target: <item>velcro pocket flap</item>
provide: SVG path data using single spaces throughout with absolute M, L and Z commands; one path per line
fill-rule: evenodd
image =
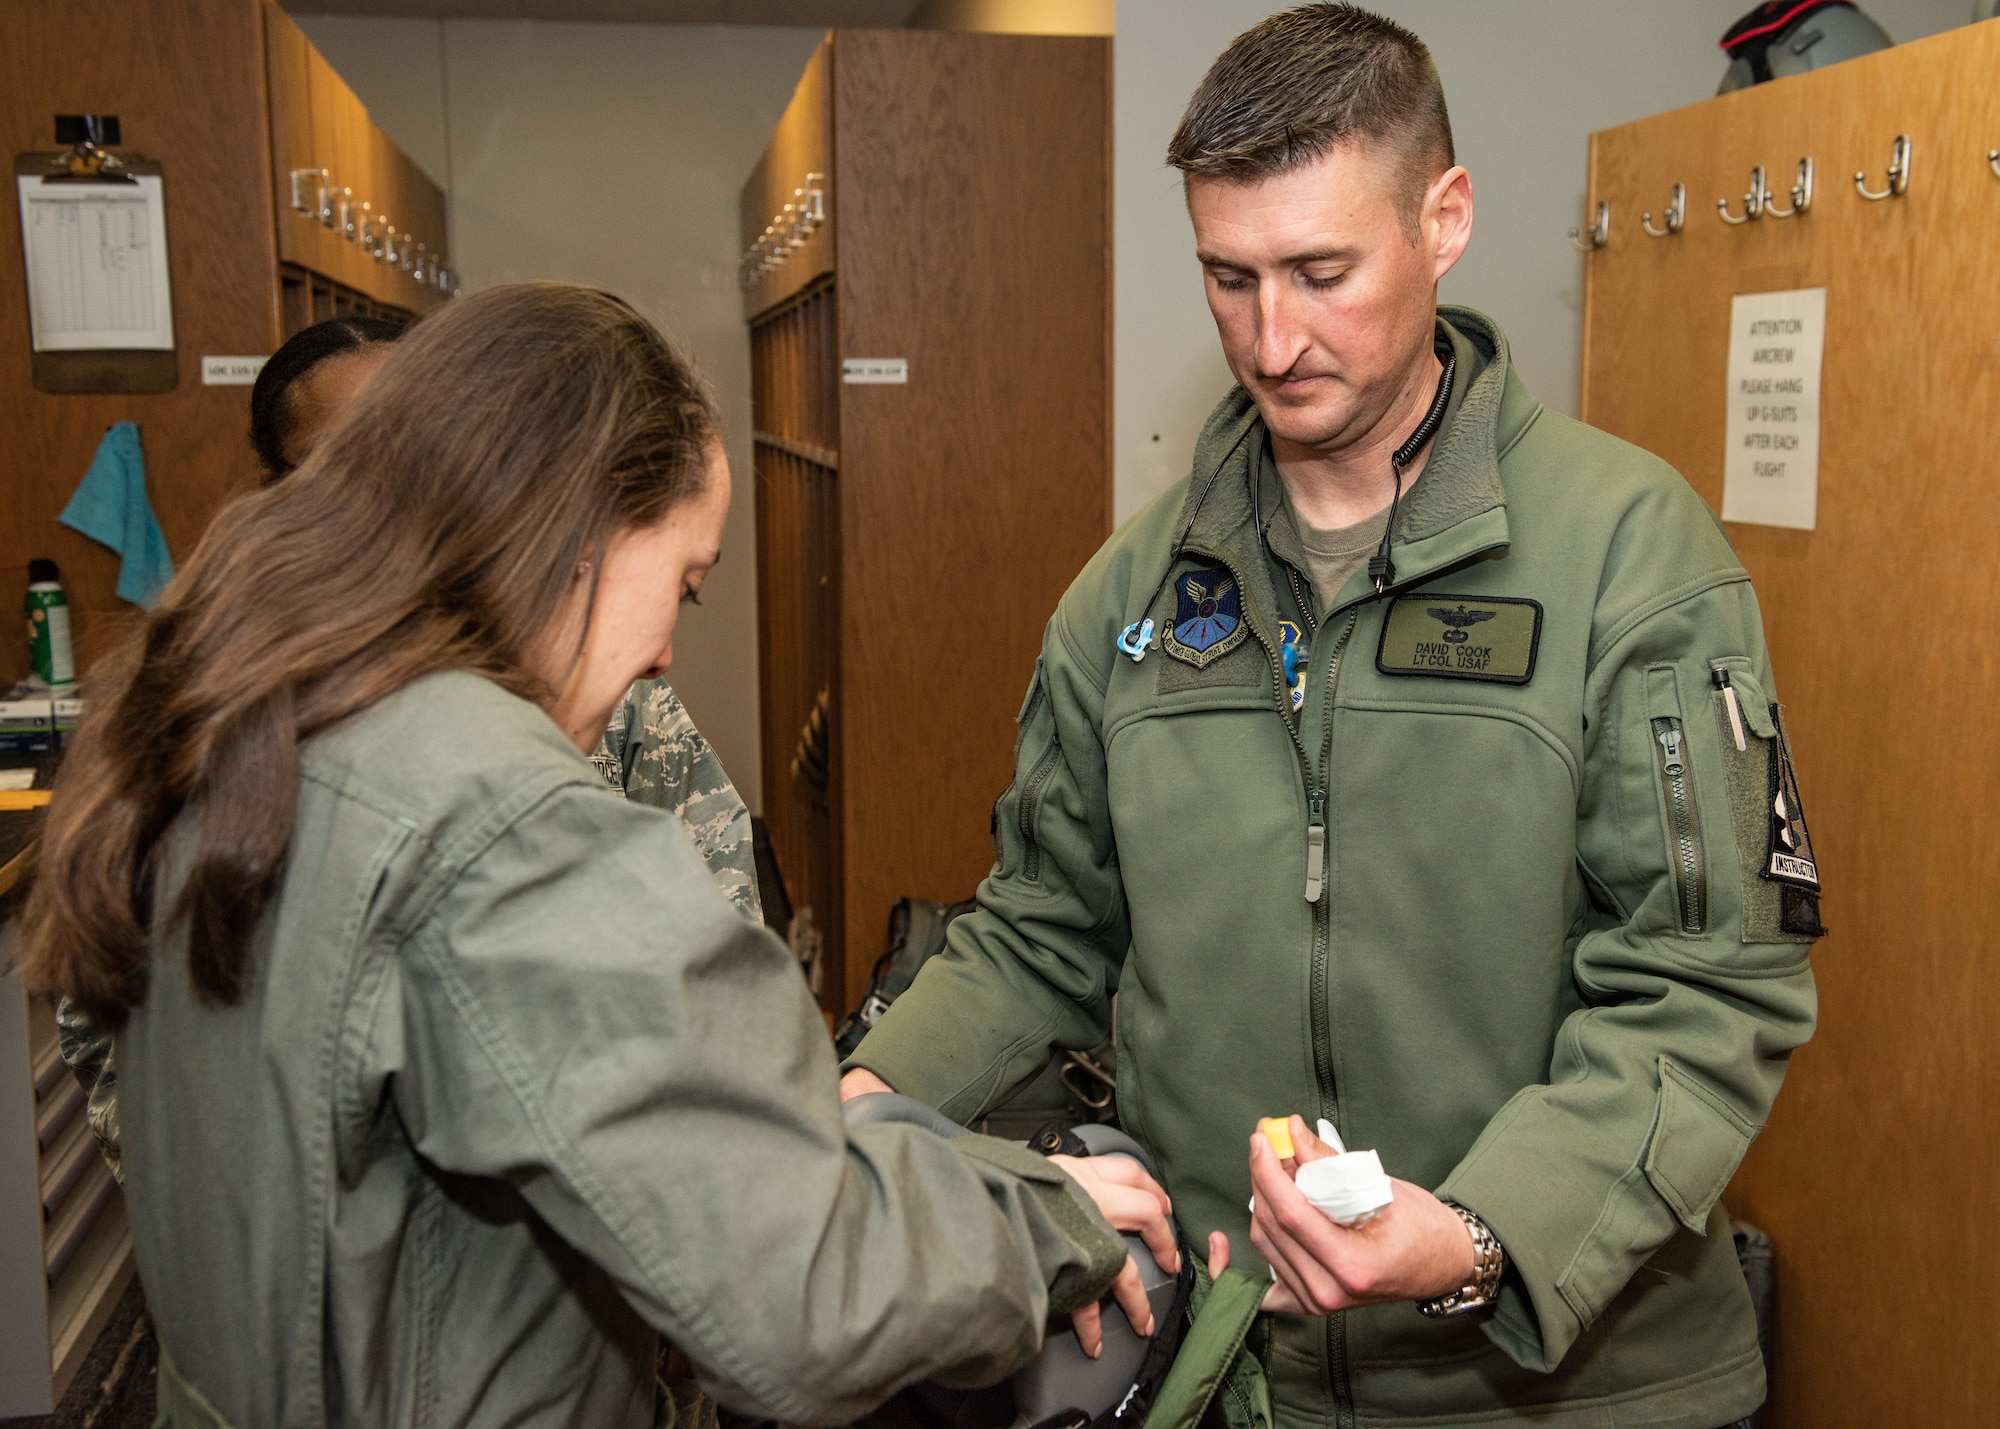
M 1683 712 L 1678 687 L 1675 667 L 1668 662 L 1648 666 L 1645 672 L 1646 690 L 1646 712 L 1649 720 L 1664 718 L 1681 719 Z
M 1696 1076 L 1663 1057 L 1660 1061 L 1660 1093 L 1655 1126 L 1645 1162 L 1646 1177 L 1685 1227 L 1698 1233 L 1704 1232 L 1708 1216 L 1747 1149 L 1756 1131 Z

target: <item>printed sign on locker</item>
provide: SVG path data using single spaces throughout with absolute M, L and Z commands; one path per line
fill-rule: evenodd
M 1825 329 L 1826 289 L 1816 288 L 1734 296 L 1731 304 L 1723 520 L 1810 530 L 1816 526 L 1821 377 Z
M 202 380 L 204 385 L 253 385 L 267 360 L 264 356 L 219 356 L 205 355 L 202 360 Z
M 843 361 L 843 382 L 849 384 L 883 385 L 902 385 L 908 382 L 908 362 L 906 358 L 848 358 Z

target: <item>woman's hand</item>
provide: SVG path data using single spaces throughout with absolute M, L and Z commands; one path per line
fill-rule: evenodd
M 1075 1158 L 1056 1154 L 1047 1159 L 1071 1177 L 1088 1194 L 1106 1220 L 1118 1231 L 1138 1234 L 1161 1267 L 1172 1275 L 1180 1272 L 1180 1256 L 1171 1224 L 1171 1200 L 1150 1174 L 1128 1157 Z M 1136 1332 L 1147 1337 L 1155 1331 L 1154 1319 L 1136 1263 L 1129 1257 L 1110 1290 Z M 1097 1303 L 1072 1314 L 1072 1323 L 1082 1348 L 1092 1359 L 1102 1355 L 1101 1315 Z
M 1260 1304 L 1260 1313 L 1299 1314 L 1305 1312 L 1282 1281 L 1274 1280 Z M 1211 1283 L 1230 1266 L 1231 1248 L 1226 1232 L 1214 1231 L 1209 1235 L 1207 1267 Z

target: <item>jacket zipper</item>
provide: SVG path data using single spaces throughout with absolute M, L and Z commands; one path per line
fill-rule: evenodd
M 1018 827 L 1024 843 L 1023 875 L 1030 882 L 1039 882 L 1041 851 L 1034 832 L 1035 816 L 1041 791 L 1051 774 L 1061 751 L 1059 739 L 1052 730 L 1051 746 L 1038 759 L 1029 774 L 1017 811 Z
M 1346 643 L 1358 621 L 1358 607 L 1350 611 L 1330 658 L 1322 722 L 1323 744 L 1317 775 L 1310 764 L 1281 677 L 1278 682 L 1277 702 L 1291 733 L 1308 787 L 1308 835 L 1306 899 L 1312 905 L 1314 923 L 1311 1006 L 1315 1076 L 1321 1099 L 1321 1112 L 1339 1124 L 1341 1116 L 1333 1074 L 1328 979 L 1330 960 L 1330 904 L 1325 898 L 1325 807 L 1335 689 Z M 1338 1313 L 1325 1317 L 1324 1352 L 1328 1388 L 1337 1408 L 1336 1429 L 1352 1429 L 1353 1423 L 1345 1315 Z M 1307 598 L 1298 572 L 1287 563 L 1287 575 L 1309 639 L 1318 640 L 1318 623 L 1313 602 Z
M 1034 718 L 1046 694 L 1039 667 L 1036 680 L 1018 722 L 1015 757 L 1017 768 L 1020 753 Z M 1018 824 L 1027 844 L 1028 852 L 1024 852 L 1024 872 L 1028 866 L 1031 855 L 1036 875 L 1039 871 L 1039 849 L 1032 832 L 1032 817 L 1024 805 L 1019 812 Z M 999 808 L 1011 786 L 995 804 L 992 826 L 995 867 L 1004 863 L 1004 851 L 1000 837 Z M 1031 771 L 1031 780 L 1042 767 L 1039 760 L 1035 771 Z
M 1039 675 L 1019 721 L 1017 739 L 1017 757 L 1020 743 L 1025 739 L 1027 732 L 1046 694 L 1045 686 Z
M 1334 696 L 1345 646 L 1358 619 L 1358 610 L 1350 612 L 1330 657 L 1322 724 L 1323 744 L 1318 770 L 1312 775 L 1308 803 L 1308 862 L 1305 898 L 1314 905 L 1315 925 L 1313 968 L 1313 1022 L 1315 1069 L 1320 1090 L 1326 1105 L 1324 1114 L 1337 1119 L 1336 1090 L 1331 1068 L 1331 1030 L 1326 994 L 1330 943 L 1330 917 L 1324 893 L 1325 821 Z
M 1321 757 L 1309 801 L 1307 896 L 1314 909 L 1314 943 L 1311 1012 L 1314 1042 L 1314 1067 L 1324 1114 L 1339 1125 L 1342 1119 L 1333 1072 L 1329 996 L 1330 942 L 1330 900 L 1324 897 L 1325 812 L 1335 692 L 1346 645 L 1358 620 L 1358 608 L 1350 612 L 1331 655 L 1325 686 Z M 1345 1314 L 1336 1314 L 1326 1317 L 1326 1361 L 1339 1429 L 1350 1429 L 1354 1422 L 1349 1378 Z
M 1292 735 L 1308 794 L 1307 857 L 1304 895 L 1307 902 L 1315 906 L 1315 923 L 1324 888 L 1325 850 L 1325 794 L 1323 774 L 1315 776 L 1297 727 L 1297 717 L 1291 708 L 1290 695 L 1280 673 L 1276 690 L 1278 706 Z M 1317 620 L 1302 590 L 1298 573 L 1288 565 L 1286 569 L 1295 601 L 1301 614 L 1306 636 L 1310 640 L 1317 637 Z M 1337 668 L 1341 651 L 1336 647 L 1330 669 L 1329 688 L 1331 684 L 1331 670 Z M 1321 952 L 1316 934 L 1315 960 L 1316 965 Z M 1328 719 L 1331 713 L 1329 690 Z
M 1682 721 L 1669 716 L 1652 720 L 1655 740 L 1659 748 L 1658 772 L 1668 802 L 1674 857 L 1674 870 L 1681 931 L 1697 935 L 1706 929 L 1706 880 L 1698 810 L 1694 802 Z

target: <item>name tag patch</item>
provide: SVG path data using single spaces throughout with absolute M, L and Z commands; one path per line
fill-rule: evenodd
M 1377 670 L 1386 675 L 1423 676 L 1523 685 L 1531 680 L 1536 662 L 1543 611 L 1539 602 L 1527 598 L 1458 596 L 1441 593 L 1423 593 L 1395 598 L 1386 616 L 1376 658 Z

